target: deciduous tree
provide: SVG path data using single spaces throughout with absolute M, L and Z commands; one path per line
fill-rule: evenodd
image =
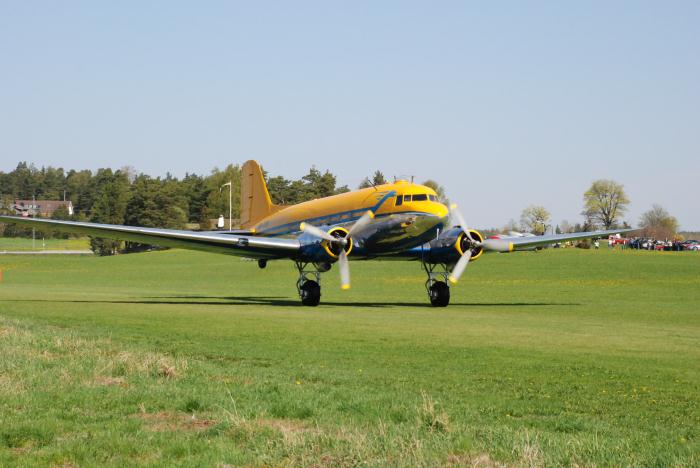
M 654 204 L 651 209 L 642 214 L 640 220 L 639 227 L 643 229 L 643 236 L 652 237 L 658 239 L 672 239 L 676 235 L 679 225 L 678 220 L 662 207 Z
M 610 229 L 615 227 L 624 213 L 626 212 L 629 200 L 624 190 L 623 185 L 611 180 L 605 179 L 601 179 L 593 182 L 591 186 L 584 194 L 584 209 L 582 213 L 590 224 L 595 224 L 600 225 L 605 229 Z
M 524 229 L 534 234 L 538 234 L 539 235 L 544 233 L 547 223 L 550 219 L 550 214 L 543 206 L 531 205 L 523 210 L 521 217 L 521 224 Z
M 426 180 L 422 185 L 426 186 L 433 189 L 437 193 L 438 201 L 444 204 L 449 206 L 450 203 L 448 197 L 447 199 L 445 188 L 433 180 Z

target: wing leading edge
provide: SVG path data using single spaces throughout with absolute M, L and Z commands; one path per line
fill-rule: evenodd
M 504 242 L 512 243 L 513 250 L 520 250 L 528 248 L 550 245 L 556 243 L 577 240 L 599 238 L 615 234 L 633 231 L 637 229 L 617 229 L 615 230 L 594 231 L 586 232 L 579 232 L 567 234 L 559 234 L 538 236 L 526 237 L 512 237 L 501 239 Z M 484 242 L 486 243 L 492 239 L 488 239 Z
M 0 222 L 11 223 L 35 227 L 48 227 L 59 231 L 142 243 L 152 245 L 227 254 L 236 256 L 260 259 L 269 259 L 293 257 L 300 252 L 300 242 L 296 239 L 262 237 L 243 235 L 233 232 L 201 232 L 105 224 L 5 216 L 0 216 Z

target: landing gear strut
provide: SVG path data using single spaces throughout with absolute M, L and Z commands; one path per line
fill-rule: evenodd
M 423 263 L 423 267 L 428 275 L 428 279 L 425 284 L 431 304 L 433 307 L 445 307 L 449 304 L 450 298 L 450 290 L 448 284 L 448 280 L 449 272 L 446 264 L 433 264 Z
M 321 295 L 320 278 L 320 271 L 314 264 L 314 268 L 309 268 L 309 263 L 296 262 L 296 266 L 299 272 L 299 278 L 297 282 L 297 289 L 303 305 L 308 306 L 316 306 L 319 304 Z

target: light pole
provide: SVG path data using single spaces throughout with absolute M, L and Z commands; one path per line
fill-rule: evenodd
M 229 231 L 232 231 L 232 181 L 230 181 L 220 187 L 220 192 L 222 191 L 223 187 L 229 186 Z
M 35 194 L 33 194 L 32 201 L 32 217 L 36 219 L 36 207 Z M 32 241 L 33 239 L 32 246 L 32 250 L 35 250 L 35 229 L 33 226 L 32 231 Z

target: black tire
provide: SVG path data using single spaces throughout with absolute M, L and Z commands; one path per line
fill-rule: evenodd
M 300 289 L 301 300 L 303 305 L 308 306 L 316 306 L 319 304 L 321 295 L 321 290 L 320 286 L 317 282 L 312 280 L 308 280 L 303 283 Z
M 449 304 L 450 298 L 450 291 L 448 286 L 445 282 L 437 281 L 430 287 L 429 291 L 429 295 L 430 301 L 432 306 L 437 307 L 445 307 Z

